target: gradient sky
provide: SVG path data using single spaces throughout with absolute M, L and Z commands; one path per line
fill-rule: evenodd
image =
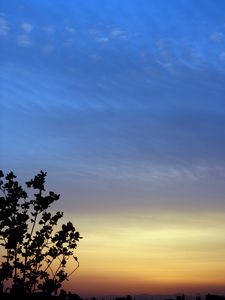
M 160 294 L 181 292 L 190 293 L 206 292 L 225 293 L 225 76 L 225 2 L 221 0 L 66 0 L 0 0 L 0 165 L 5 172 L 13 170 L 22 182 L 29 179 L 40 170 L 48 171 L 47 186 L 62 195 L 55 208 L 64 210 L 65 216 L 73 222 L 84 238 L 79 244 L 77 253 L 80 261 L 80 268 L 67 284 L 68 289 L 83 296 L 114 294 L 156 293 Z

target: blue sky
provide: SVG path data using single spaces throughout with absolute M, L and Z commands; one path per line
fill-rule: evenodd
M 192 200 L 194 204 L 210 203 L 213 194 L 220 207 L 224 196 L 225 114 L 225 1 L 104 1 L 100 0 L 90 1 L 13 1 L 0 1 L 0 80 L 1 118 L 1 163 L 5 169 L 13 169 L 27 176 L 41 169 L 47 170 L 55 181 L 60 173 L 70 193 L 77 184 L 78 196 L 86 195 L 84 209 L 89 205 L 89 195 L 106 199 L 106 209 L 112 209 L 111 198 L 125 208 L 130 204 L 134 207 L 137 194 L 144 206 L 156 202 L 165 205 L 169 199 L 176 206 Z M 96 209 L 103 205 L 100 200 L 91 202 Z M 67 183 L 74 180 L 73 184 Z

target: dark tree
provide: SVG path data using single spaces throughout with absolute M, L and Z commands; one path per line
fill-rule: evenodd
M 24 190 L 17 180 L 13 172 L 11 172 L 6 175 L 0 170 L 0 210 L 0 251 L 1 255 L 0 276 L 0 286 L 2 290 L 6 289 L 6 286 L 10 286 L 10 292 L 15 295 L 31 294 L 39 290 L 49 294 L 61 287 L 63 282 L 79 267 L 79 263 L 75 253 L 77 242 L 81 239 L 80 235 L 71 222 L 66 223 L 59 227 L 58 222 L 63 216 L 63 212 L 59 211 L 53 214 L 49 210 L 50 206 L 61 197 L 52 191 L 45 193 L 45 178 L 47 173 L 41 171 L 32 179 L 26 183 L 27 191 Z M 70 258 L 74 261 L 75 266 L 72 272 L 68 274 L 65 269 Z

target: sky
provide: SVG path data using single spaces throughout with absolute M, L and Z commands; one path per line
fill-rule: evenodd
M 47 172 L 47 188 L 62 194 L 54 209 L 64 210 L 64 218 L 72 221 L 83 238 L 79 243 L 77 250 L 80 267 L 65 285 L 67 289 L 84 297 L 114 294 L 165 294 L 182 292 L 191 294 L 204 293 L 225 293 L 225 56 L 225 2 L 221 0 L 76 0 L 0 0 L 0 167 L 5 172 L 14 171 L 19 181 L 24 182 L 42 170 Z

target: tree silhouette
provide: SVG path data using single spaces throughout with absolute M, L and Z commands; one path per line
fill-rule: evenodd
M 49 210 L 50 206 L 61 197 L 53 192 L 45 193 L 45 182 L 46 172 L 41 171 L 32 179 L 26 183 L 27 189 L 27 193 L 18 182 L 13 172 L 9 172 L 6 176 L 0 169 L 0 190 L 2 195 L 0 195 L 0 243 L 1 262 L 0 269 L 0 282 L 2 291 L 9 285 L 11 294 L 18 295 L 30 294 L 39 290 L 50 295 L 54 291 L 61 287 L 63 282 L 80 266 L 77 258 L 74 254 L 77 246 L 77 242 L 82 238 L 71 222 L 64 224 L 58 229 L 57 223 L 63 216 L 63 212 L 59 211 L 53 214 Z M 70 258 L 76 263 L 72 272 L 68 274 L 65 269 Z

